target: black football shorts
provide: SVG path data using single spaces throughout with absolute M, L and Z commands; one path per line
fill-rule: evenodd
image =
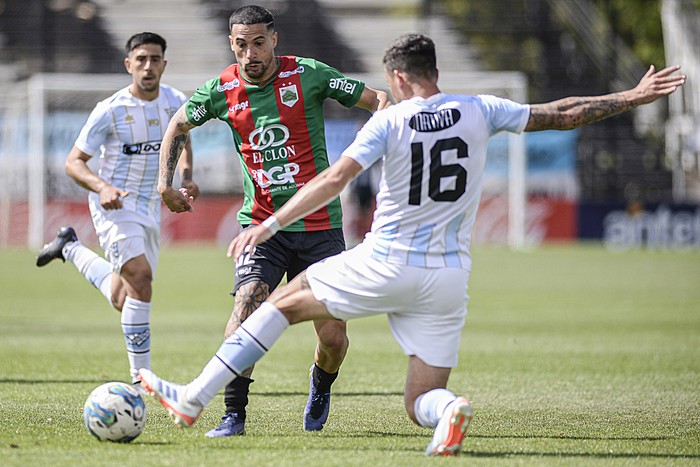
M 245 253 L 236 260 L 235 267 L 234 287 L 231 294 L 234 295 L 240 286 L 253 281 L 261 281 L 268 284 L 271 293 L 278 285 L 286 273 L 288 282 L 310 265 L 323 259 L 340 253 L 346 249 L 342 228 L 328 230 L 304 232 L 293 232 L 279 231 L 269 240 L 261 244 L 257 245 L 253 254 Z

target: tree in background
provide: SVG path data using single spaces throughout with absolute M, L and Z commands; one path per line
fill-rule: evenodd
M 440 8 L 453 20 L 453 26 L 473 48 L 487 71 L 517 70 L 527 74 L 529 102 L 543 102 L 574 94 L 581 95 L 603 94 L 619 89 L 620 69 L 616 60 L 619 50 L 615 44 L 624 43 L 639 61 L 641 73 L 652 63 L 659 69 L 666 65 L 665 61 L 661 15 L 661 0 L 584 0 L 589 3 L 564 4 L 559 0 L 499 0 L 492 2 L 473 0 L 443 0 L 430 3 L 433 12 Z M 665 156 L 662 131 L 655 135 L 640 136 L 636 133 L 630 114 L 611 118 L 605 125 L 593 125 L 582 130 L 580 135 L 578 169 L 582 200 L 597 201 L 656 201 L 672 199 L 670 170 Z M 576 28 L 556 14 L 558 10 L 588 5 L 596 7 L 600 14 L 584 18 L 592 21 L 592 26 Z M 637 76 L 637 71 L 628 69 L 626 77 Z M 693 1 L 700 7 L 700 0 Z
M 592 63 L 588 63 L 583 52 L 576 42 L 580 39 L 553 15 L 549 0 L 501 0 L 494 2 L 485 2 L 474 0 L 442 0 L 442 6 L 454 20 L 453 25 L 475 48 L 485 66 L 491 70 L 520 70 L 528 76 L 530 97 L 534 101 L 546 100 L 560 97 L 574 91 L 597 93 L 609 91 L 610 80 L 609 69 L 595 69 Z M 610 29 L 629 46 L 643 65 L 655 64 L 659 70 L 665 65 L 662 28 L 660 14 L 660 0 L 591 0 L 608 22 Z

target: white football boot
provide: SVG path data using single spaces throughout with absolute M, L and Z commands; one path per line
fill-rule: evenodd
M 143 389 L 158 400 L 168 411 L 171 418 L 177 426 L 185 428 L 191 427 L 196 421 L 203 411 L 203 406 L 196 400 L 190 401 L 186 399 L 186 386 L 172 383 L 160 378 L 148 369 L 143 368 L 139 370 L 139 378 Z
M 433 437 L 425 452 L 426 456 L 453 456 L 459 454 L 462 447 L 462 443 L 474 414 L 470 401 L 465 397 L 459 397 L 446 408 L 435 429 Z

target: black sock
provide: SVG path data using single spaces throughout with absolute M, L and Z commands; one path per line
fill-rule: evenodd
M 333 383 L 338 376 L 338 372 L 332 373 L 328 373 L 323 370 L 314 364 L 312 372 L 312 379 L 314 387 L 316 387 L 318 392 L 324 394 L 330 392 L 330 388 Z
M 224 398 L 227 414 L 233 413 L 237 413 L 240 418 L 245 419 L 246 417 L 246 407 L 249 401 L 248 399 L 249 385 L 255 380 L 243 376 L 239 376 L 226 386 L 224 393 Z

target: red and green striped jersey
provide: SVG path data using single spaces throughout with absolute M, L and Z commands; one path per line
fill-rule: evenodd
M 323 101 L 330 97 L 349 108 L 359 101 L 365 86 L 363 82 L 347 78 L 334 68 L 313 59 L 290 56 L 279 56 L 277 72 L 269 82 L 251 85 L 242 77 L 238 64 L 231 65 L 217 78 L 208 81 L 187 101 L 186 108 L 189 121 L 198 126 L 215 117 L 227 123 L 231 129 L 243 168 L 244 201 L 237 220 L 243 225 L 260 223 L 283 205 L 296 191 L 329 166 L 324 129 Z M 285 231 L 316 231 L 343 227 L 340 200 L 336 199 L 325 207 L 286 227 Z

